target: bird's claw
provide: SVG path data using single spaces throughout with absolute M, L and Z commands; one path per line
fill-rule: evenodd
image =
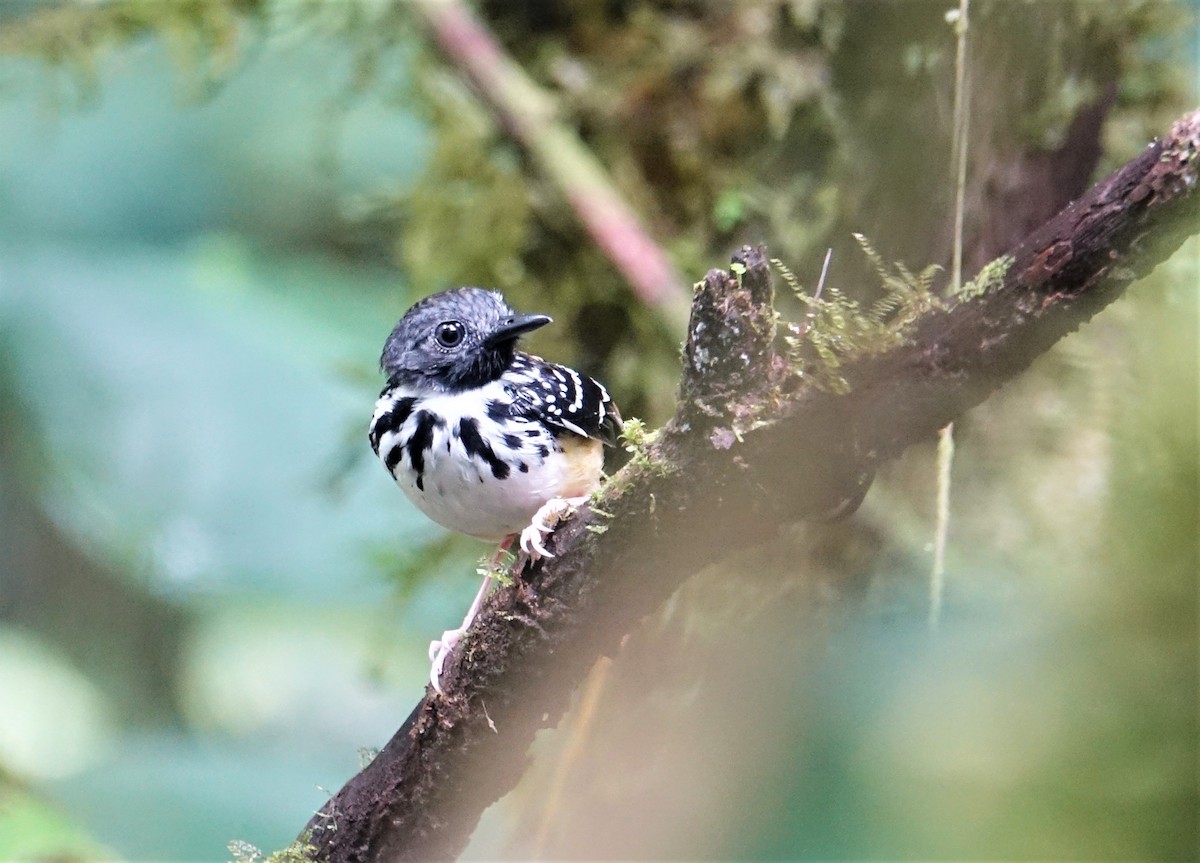
M 428 654 L 431 662 L 430 681 L 434 689 L 439 695 L 444 694 L 440 684 L 440 680 L 445 662 L 462 638 L 465 632 L 465 628 L 460 628 L 443 632 L 441 639 L 431 641 Z
M 544 543 L 546 538 L 555 528 L 573 509 L 586 501 L 587 497 L 576 497 L 574 498 L 553 498 L 542 505 L 532 518 L 530 525 L 523 529 L 520 535 L 520 546 L 528 555 L 532 562 L 542 558 L 551 559 L 555 556 L 546 549 Z

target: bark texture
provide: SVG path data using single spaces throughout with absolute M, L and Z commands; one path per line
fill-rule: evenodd
M 770 270 L 762 248 L 742 248 L 731 271 L 712 270 L 699 286 L 693 301 L 676 415 L 604 489 L 593 508 L 583 508 L 551 537 L 556 558 L 535 566 L 512 586 L 495 592 L 447 667 L 444 697 L 426 696 L 371 764 L 346 784 L 305 829 L 317 859 L 335 861 L 448 859 L 462 851 L 483 810 L 517 784 L 536 730 L 557 724 L 573 690 L 599 655 L 615 653 L 621 638 L 691 575 L 713 560 L 770 537 L 783 525 L 835 510 L 861 497 L 876 466 L 962 414 L 1115 298 L 1200 229 L 1200 110 L 1175 122 L 1169 133 L 1029 235 L 971 298 L 921 315 L 898 346 L 848 361 L 840 371 L 850 390 L 838 394 L 807 385 L 777 348 Z

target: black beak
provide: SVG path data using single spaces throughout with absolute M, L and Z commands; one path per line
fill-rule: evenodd
M 485 343 L 490 346 L 500 344 L 517 338 L 552 322 L 552 318 L 545 315 L 514 315 L 503 319 L 493 332 L 486 338 Z

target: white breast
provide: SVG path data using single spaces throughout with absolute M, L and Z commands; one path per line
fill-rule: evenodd
M 569 477 L 568 462 L 558 442 L 543 424 L 518 418 L 506 420 L 502 426 L 487 417 L 485 406 L 489 401 L 510 402 L 501 382 L 494 382 L 468 393 L 419 395 L 408 418 L 396 430 L 380 435 L 378 452 L 385 465 L 394 448 L 401 447 L 391 471 L 398 485 L 420 510 L 442 526 L 485 540 L 497 541 L 524 528 L 543 503 L 559 495 Z M 463 419 L 475 419 L 481 440 L 492 451 L 493 459 L 469 450 L 460 432 Z M 436 417 L 427 449 L 419 449 L 420 474 L 409 447 L 400 444 L 410 440 L 422 422 L 429 426 L 428 414 Z M 382 397 L 376 405 L 376 418 L 389 411 L 398 399 L 415 394 L 395 391 Z M 496 467 L 499 460 L 506 468 Z

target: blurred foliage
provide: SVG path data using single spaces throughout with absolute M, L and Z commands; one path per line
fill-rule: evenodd
M 82 5 L 31 0 L 0 7 L 0 549 L 0 684 L 8 694 L 0 709 L 0 858 L 222 859 L 230 839 L 281 849 L 333 789 L 398 725 L 426 677 L 424 644 L 466 605 L 478 546 L 450 538 L 421 521 L 367 456 L 364 428 L 378 385 L 373 366 L 386 332 L 413 297 L 455 282 L 502 288 L 518 306 L 556 316 L 532 346 L 604 378 L 627 413 L 655 424 L 671 413 L 680 335 L 635 301 L 562 201 L 391 0 L 120 0 Z M 839 525 L 795 527 L 773 544 L 700 574 L 624 646 L 589 716 L 539 740 L 531 775 L 479 828 L 471 855 L 711 858 L 1192 858 L 1197 844 L 1197 446 L 1196 299 L 1200 251 L 1196 242 L 958 425 L 946 608 L 939 633 L 924 631 L 934 483 L 933 446 L 916 448 L 882 473 L 858 517 Z M 698 278 L 742 242 L 765 242 L 810 295 L 826 248 L 835 250 L 827 290 L 870 315 L 887 291 L 920 302 L 940 291 L 949 248 L 953 37 L 942 2 L 482 0 L 479 13 L 604 165 L 682 271 Z M 1005 2 L 972 3 L 968 275 L 1197 102 L 1196 2 Z M 785 314 L 801 320 L 809 307 L 781 290 Z M 864 256 L 852 233 L 869 236 L 878 253 Z
M 949 123 L 954 51 L 941 2 L 851 4 L 787 0 L 590 3 L 505 2 L 481 3 L 482 12 L 507 49 L 556 101 L 558 113 L 593 149 L 683 272 L 699 276 L 743 242 L 763 242 L 812 286 L 826 246 L 835 248 L 831 282 L 853 298 L 873 302 L 878 283 L 850 237 L 856 230 L 878 239 L 884 259 L 911 261 L 916 268 L 947 262 L 950 248 Z M 621 313 L 611 307 L 621 289 L 610 266 L 577 227 L 559 196 L 523 164 L 494 122 L 478 113 L 468 89 L 429 52 L 417 63 L 416 94 L 446 155 L 430 163 L 411 200 L 399 246 L 407 268 L 422 292 L 447 283 L 488 282 L 526 303 L 551 301 L 558 319 L 571 321 L 586 366 L 600 366 L 633 413 L 661 422 L 672 403 L 660 381 L 672 381 L 678 335 L 658 337 L 649 314 L 626 295 Z M 1142 136 L 1111 157 L 1122 162 L 1186 105 L 1187 71 L 1177 61 L 1180 44 L 1139 51 L 1132 46 L 1173 40 L 1187 14 L 1174 3 L 1102 3 L 976 4 L 977 101 L 1001 88 L 1019 127 L 989 143 L 986 125 L 973 139 L 972 163 L 1019 159 L 1021 150 L 1050 153 L 1063 144 L 1080 107 L 1102 101 L 1115 80 L 1127 127 L 1138 126 Z M 977 268 L 1018 238 L 967 237 Z M 447 260 L 435 238 L 464 236 L 467 255 Z M 1020 39 L 1032 26 L 1054 34 L 1049 50 Z M 477 227 L 500 225 L 493 257 Z
M 424 547 L 445 545 L 366 458 L 365 425 L 379 385 L 374 368 L 384 336 L 411 299 L 389 267 L 386 247 L 345 219 L 346 201 L 386 185 L 412 181 L 427 148 L 423 125 L 380 96 L 356 89 L 359 61 L 343 40 L 364 21 L 287 9 L 267 28 L 259 17 L 229 19 L 234 56 L 219 81 L 170 46 L 164 22 L 207 45 L 203 29 L 190 32 L 186 10 L 212 16 L 216 6 L 144 3 L 164 39 L 133 39 L 141 32 L 75 21 L 92 59 L 85 77 L 64 52 L 49 66 L 6 59 L 0 122 L 0 529 L 0 682 L 12 696 L 0 700 L 0 764 L 27 783 L 29 796 L 125 858 L 218 860 L 233 837 L 281 848 L 345 775 L 358 767 L 357 746 L 380 741 L 426 676 L 424 622 L 459 613 L 457 597 L 430 584 L 443 572 L 469 591 L 476 548 L 468 542 L 430 558 Z M 125 15 L 138 4 L 56 5 L 3 23 L 6 50 L 24 33 L 67 26 L 76 17 Z M 40 828 L 13 802 L 14 842 L 32 841 Z M 410 560 L 425 561 L 425 579 L 415 579 Z
M 81 830 L 59 811 L 53 809 L 28 793 L 0 780 L 0 859 L 12 861 L 36 860 L 77 861 L 99 861 L 116 859 L 114 855 Z

